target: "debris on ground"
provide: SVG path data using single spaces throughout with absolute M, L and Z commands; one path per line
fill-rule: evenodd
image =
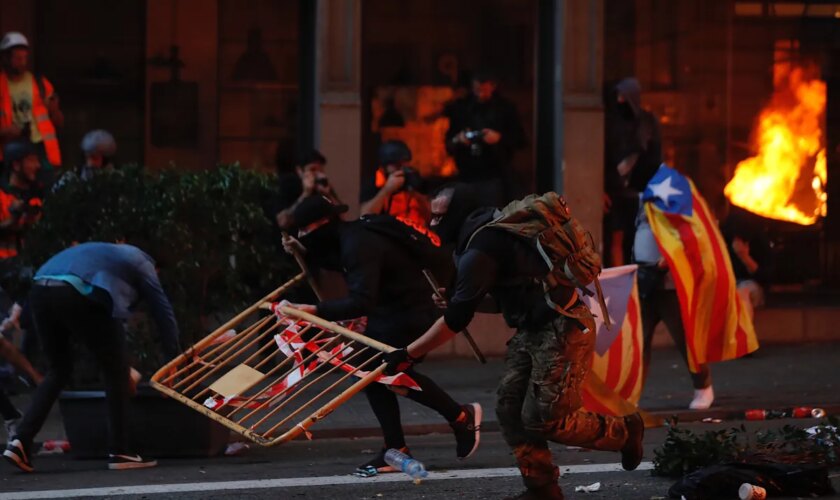
M 772 463 L 756 464 L 731 463 L 727 464 L 708 466 L 690 473 L 674 484 L 669 490 L 670 498 L 683 498 L 687 500 L 701 500 L 717 498 L 737 498 L 745 483 L 753 488 L 745 488 L 751 492 L 766 490 L 766 495 L 773 496 L 806 497 L 830 495 L 835 493 L 828 475 L 828 467 L 821 465 L 796 465 Z M 745 498 L 762 498 L 758 496 Z
M 662 446 L 655 450 L 653 462 L 655 476 L 681 477 L 703 467 L 730 463 L 753 464 L 811 464 L 820 463 L 830 465 L 840 465 L 840 434 L 836 431 L 840 426 L 840 419 L 829 417 L 821 420 L 819 425 L 806 429 L 792 425 L 786 425 L 777 429 L 748 431 L 745 426 L 696 433 L 678 426 L 676 422 L 669 423 L 668 433 Z
M 601 487 L 601 482 L 596 482 L 589 485 L 581 485 L 575 487 L 575 492 L 579 492 L 590 493 L 599 491 Z
M 224 454 L 227 456 L 235 456 L 240 455 L 244 453 L 250 449 L 250 444 L 243 442 L 235 442 L 229 444 L 226 449 Z
M 71 448 L 69 441 L 65 440 L 46 440 L 42 445 L 41 449 L 36 454 L 40 456 L 57 454 L 61 454 L 69 452 Z

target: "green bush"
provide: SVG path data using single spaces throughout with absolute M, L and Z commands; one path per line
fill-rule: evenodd
M 262 202 L 270 192 L 269 176 L 232 165 L 209 170 L 184 172 L 172 169 L 152 173 L 136 166 L 103 173 L 86 182 L 71 175 L 45 202 L 43 218 L 27 236 L 23 259 L 35 269 L 57 252 L 75 243 L 88 241 L 127 242 L 140 247 L 157 260 L 162 284 L 173 305 L 181 331 L 181 344 L 185 347 L 209 333 L 219 317 L 224 317 L 252 302 L 288 279 L 295 270 L 293 262 L 282 253 L 278 243 L 278 235 L 261 208 Z M 148 325 L 142 321 L 133 323 L 129 338 L 134 352 L 140 354 L 142 369 L 153 370 L 160 361 L 151 355 L 159 351 L 149 345 Z
M 840 464 L 840 420 L 832 416 L 820 420 L 810 433 L 801 427 L 785 425 L 775 429 L 761 429 L 749 432 L 744 425 L 734 428 L 706 431 L 699 433 L 678 426 L 676 420 L 669 422 L 667 436 L 662 446 L 654 450 L 653 469 L 654 476 L 681 477 L 703 467 L 731 463 L 749 463 L 826 464 L 834 466 Z

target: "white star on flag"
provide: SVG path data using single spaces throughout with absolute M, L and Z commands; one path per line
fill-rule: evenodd
M 655 197 L 660 198 L 667 206 L 669 202 L 668 197 L 682 195 L 683 191 L 677 189 L 672 186 L 672 177 L 670 176 L 657 184 L 652 184 L 649 188 Z

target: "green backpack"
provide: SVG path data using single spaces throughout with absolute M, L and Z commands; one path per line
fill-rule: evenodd
M 600 256 L 596 249 L 591 234 L 572 216 L 564 199 L 555 192 L 549 192 L 543 195 L 532 194 L 520 200 L 513 201 L 501 209 L 501 213 L 484 227 L 500 228 L 533 242 L 548 266 L 549 272 L 542 280 L 547 303 L 560 313 L 567 316 L 576 317 L 550 299 L 550 291 L 561 286 L 581 289 L 585 294 L 592 295 L 586 286 L 594 282 L 605 325 L 610 327 L 610 320 L 604 300 L 598 276 L 602 267 Z

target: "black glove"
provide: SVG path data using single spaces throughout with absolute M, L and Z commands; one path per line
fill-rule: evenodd
M 409 370 L 414 364 L 416 360 L 410 356 L 405 348 L 401 348 L 385 354 L 383 360 L 386 365 L 385 374 L 388 375 L 394 375 Z

